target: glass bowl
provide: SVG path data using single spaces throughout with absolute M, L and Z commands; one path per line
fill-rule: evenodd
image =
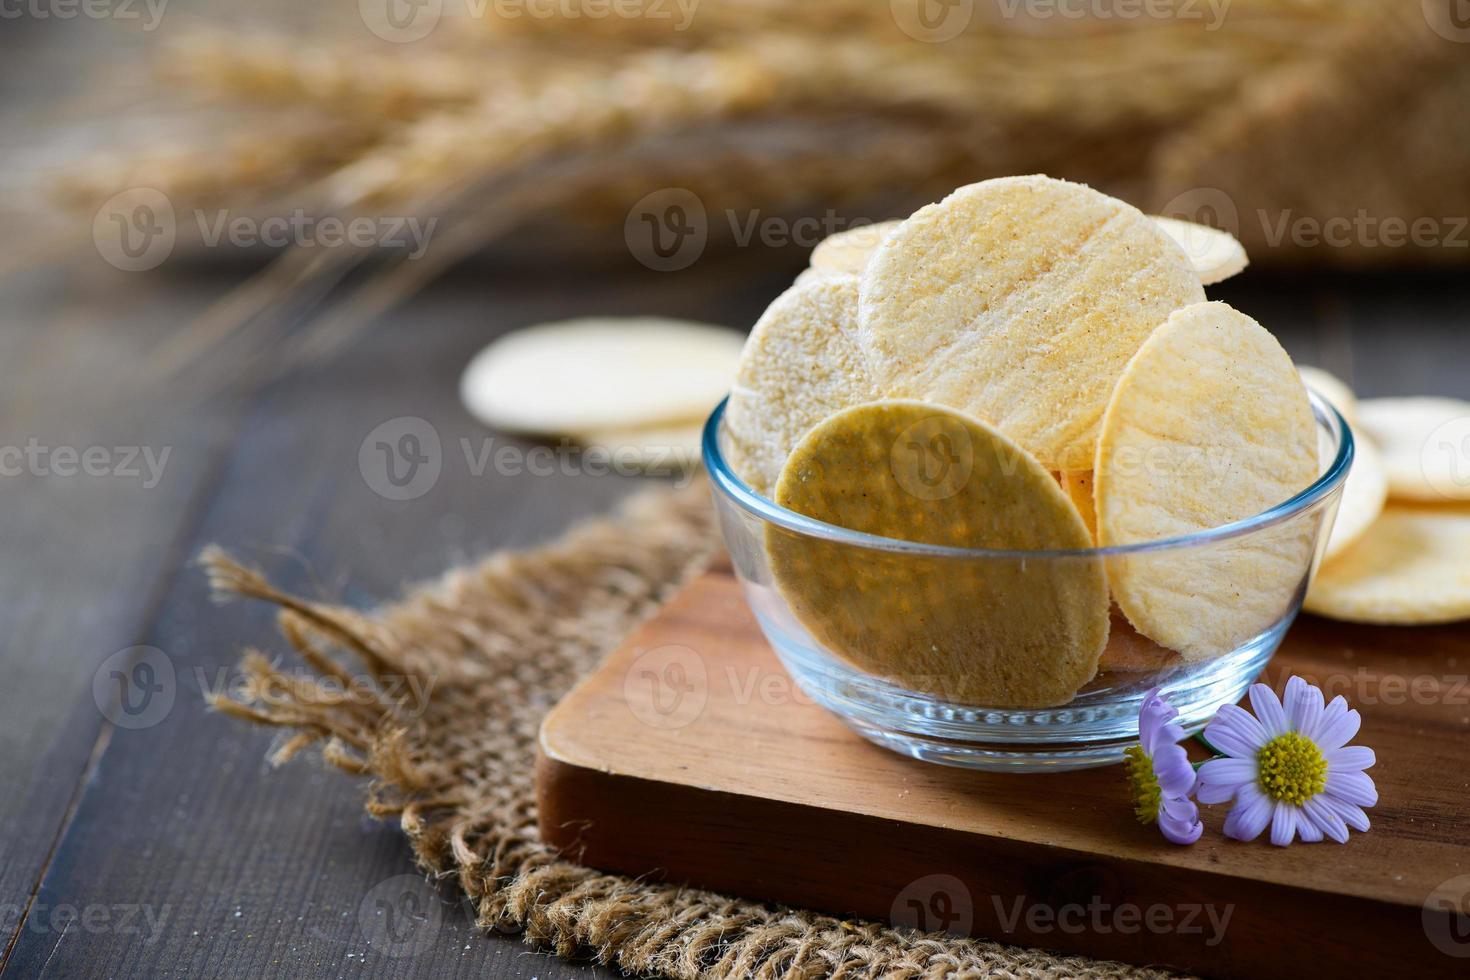
M 725 402 L 713 411 L 703 433 L 703 455 L 723 536 L 748 604 L 778 657 L 805 694 L 874 743 L 921 760 L 976 769 L 1004 771 L 1057 771 L 1115 763 L 1137 739 L 1137 715 L 1144 696 L 1157 686 L 1180 711 L 1179 722 L 1188 734 L 1200 730 L 1221 704 L 1237 701 L 1263 670 L 1298 611 L 1330 530 L 1354 451 L 1351 430 L 1330 404 L 1310 393 L 1320 441 L 1320 477 L 1301 493 L 1251 518 L 1190 535 L 1132 545 L 1081 550 L 1021 552 L 933 546 L 871 535 L 827 524 L 777 505 L 745 484 L 726 462 Z M 1227 569 L 1235 558 L 1269 548 L 1289 555 L 1281 588 L 1258 592 L 1250 604 L 1239 603 L 1230 575 L 1205 576 L 1212 587 L 1185 595 L 1205 618 L 1226 607 L 1242 620 L 1218 654 L 1190 661 L 1137 635 L 1113 606 L 1109 646 L 1097 675 L 1065 705 L 1042 708 L 995 707 L 946 698 L 943 678 L 906 676 L 862 666 L 815 638 L 775 582 L 767 542 L 775 535 L 863 564 L 865 582 L 884 582 L 884 601 L 905 609 L 903 590 L 922 577 L 929 590 L 947 580 L 946 569 L 959 581 L 1007 581 L 1011 598 L 971 596 L 978 617 L 985 615 L 985 603 L 1015 602 L 1015 583 L 1056 581 L 1080 564 L 1099 565 L 1111 576 L 1125 567 L 1149 566 L 1185 574 L 1199 562 Z M 964 563 L 989 563 L 985 568 L 961 568 Z

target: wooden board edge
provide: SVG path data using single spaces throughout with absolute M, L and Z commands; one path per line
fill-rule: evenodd
M 1000 838 L 927 828 L 921 833 L 890 820 L 607 773 L 566 763 L 538 750 L 535 772 L 541 839 L 576 862 L 603 870 L 870 921 L 909 922 L 908 916 L 932 916 L 931 929 L 947 914 L 955 932 L 1012 944 L 1138 963 L 1141 949 L 1152 957 L 1148 963 L 1223 977 L 1291 977 L 1334 966 L 1371 975 L 1446 974 L 1457 964 L 1427 941 L 1420 911 L 1375 901 L 1326 894 L 1226 875 L 1164 867 Z M 1282 923 L 1280 909 L 1292 909 L 1292 922 Z M 1294 938 L 1284 947 L 1282 929 Z

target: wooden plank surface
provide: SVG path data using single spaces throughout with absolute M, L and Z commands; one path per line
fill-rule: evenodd
M 397 829 L 364 818 L 362 783 L 308 761 L 272 772 L 263 763 L 273 737 L 204 711 L 202 690 L 230 680 L 238 654 L 248 643 L 278 649 L 271 612 L 258 604 L 213 607 L 190 560 L 206 542 L 220 542 L 265 567 L 289 588 L 366 605 L 392 597 L 405 585 L 498 547 L 529 545 L 553 536 L 577 518 L 604 511 L 643 482 L 634 478 L 475 472 L 462 454 L 462 438 L 478 449 L 483 439 L 529 448 L 479 428 L 458 406 L 454 381 L 471 353 L 501 329 L 577 312 L 648 311 L 649 276 L 620 278 L 577 299 L 560 296 L 550 281 L 460 281 L 404 308 L 401 321 L 377 331 L 330 368 L 268 386 L 246 397 L 236 432 L 161 392 L 151 404 L 200 440 L 211 433 L 225 443 L 219 463 L 194 462 L 215 471 L 192 506 L 155 493 L 158 520 L 147 524 L 125 508 L 123 491 L 81 512 L 36 503 L 21 522 L 0 522 L 0 532 L 48 537 L 59 555 L 109 535 L 115 564 L 70 563 L 90 578 L 38 580 L 30 604 L 12 609 L 23 625 L 57 631 L 44 645 L 14 650 L 27 669 L 44 675 L 77 716 L 52 730 L 62 743 L 40 767 L 35 756 L 6 758 L 19 785 L 29 776 L 55 788 L 53 806 L 14 813 L 24 831 L 7 837 L 7 900 L 28 911 L 6 920 L 15 940 L 5 970 L 19 976 L 213 975 L 572 976 L 594 968 L 551 961 L 509 937 L 479 937 L 459 903 L 440 900 L 428 921 L 436 940 L 399 956 L 371 945 L 358 911 L 409 885 L 409 905 L 429 897 Z M 434 488 L 416 500 L 396 503 L 374 493 L 358 469 L 358 448 L 376 424 L 407 414 L 433 423 L 443 444 L 443 471 Z M 163 650 L 174 670 L 173 707 L 155 723 L 135 731 L 107 725 L 92 701 L 91 678 L 102 657 L 136 643 Z M 745 295 L 750 276 L 720 274 L 686 290 L 665 288 L 660 312 L 689 315 L 701 303 L 753 317 L 763 299 Z M 86 635 L 75 613 L 102 603 L 119 605 L 132 618 L 98 627 L 107 638 L 87 641 L 68 667 L 47 650 Z M 78 339 L 63 347 L 130 375 L 144 364 Z M 113 923 L 88 930 L 62 921 L 71 908 L 112 912 Z M 162 920 L 154 933 L 120 919 L 134 908 Z M 105 401 L 77 414 L 97 420 L 126 418 Z M 55 708 L 36 701 L 18 716 L 28 724 Z M 166 432 L 134 420 L 121 423 L 126 434 Z M 147 561 L 159 562 L 161 583 L 149 581 Z M 26 582 L 24 566 L 7 566 L 16 583 Z M 5 719 L 7 739 L 28 734 Z M 26 691 L 4 694 L 23 708 Z M 190 445 L 174 432 L 175 453 Z M 488 310 L 487 289 L 501 298 Z
M 1460 666 L 1470 661 L 1470 632 L 1463 625 L 1399 630 L 1352 628 L 1309 617 L 1297 622 L 1267 672 L 1277 690 L 1292 672 L 1347 695 L 1364 714 L 1361 742 L 1375 748 L 1380 802 L 1372 811 L 1373 830 L 1347 844 L 1278 848 L 1223 839 L 1224 807 L 1205 808 L 1207 836 L 1191 848 L 1174 847 L 1134 820 L 1116 767 L 1061 774 L 980 773 L 922 763 L 868 744 L 795 688 L 764 640 L 728 567 L 698 579 L 559 704 L 542 727 L 538 783 L 542 836 L 599 867 L 903 925 L 914 892 L 939 877 L 952 881 L 939 904 L 957 931 L 1111 958 L 1242 977 L 1295 976 L 1311 968 L 1450 975 L 1458 966 L 1425 933 L 1424 906 L 1446 880 L 1470 875 L 1470 838 L 1462 818 L 1470 789 L 1470 690 Z M 1139 938 L 1112 917 L 1128 909 L 1163 909 L 1169 925 Z M 680 687 L 639 666 L 646 651 L 677 649 Z M 1412 699 L 1388 696 L 1409 678 L 1424 678 Z M 1070 905 L 1081 909 L 1076 930 L 1057 925 Z
M 116 367 L 134 360 L 138 346 L 156 343 L 172 325 L 156 315 L 164 308 L 181 317 L 202 306 L 218 287 L 211 283 L 180 284 L 166 293 L 141 281 L 115 282 L 105 306 L 95 300 L 58 303 L 56 297 L 72 290 L 97 295 L 86 274 L 53 273 L 9 290 L 4 316 L 5 382 L 0 388 L 0 446 L 37 450 L 32 464 L 8 456 L 0 531 L 5 601 L 0 607 L 0 654 L 8 670 L 0 694 L 0 823 L 0 890 L 10 911 L 35 885 L 106 726 L 92 694 L 92 679 L 103 660 L 136 643 L 155 612 L 162 586 L 181 567 L 183 535 L 215 484 L 219 464 L 231 447 L 234 409 L 228 404 L 204 409 L 150 399 L 123 409 L 127 388 Z M 111 461 L 106 471 L 57 476 L 52 453 L 59 448 L 81 452 L 96 448 Z M 144 451 L 154 454 L 157 477 L 140 458 Z M 9 915 L 5 926 L 13 930 L 19 915 Z

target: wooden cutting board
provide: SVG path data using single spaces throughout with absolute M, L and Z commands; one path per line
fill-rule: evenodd
M 1239 843 L 1220 836 L 1226 807 L 1205 807 L 1206 836 L 1192 848 L 1171 846 L 1131 816 L 1119 767 L 1041 775 L 979 773 L 918 762 L 872 746 L 799 693 L 763 639 L 727 564 L 697 579 L 562 701 L 542 725 L 537 777 L 543 838 L 590 866 L 849 916 L 1223 976 L 1298 977 L 1310 971 L 1345 969 L 1364 976 L 1470 975 L 1470 634 L 1466 626 L 1408 629 L 1358 627 L 1305 617 L 1294 626 L 1267 676 L 1277 691 L 1292 672 L 1346 696 L 1365 717 L 1357 742 L 1375 749 L 1379 805 L 1370 811 L 1373 829 L 1344 845 Z

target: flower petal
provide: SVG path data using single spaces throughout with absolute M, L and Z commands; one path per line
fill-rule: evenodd
M 1201 803 L 1226 803 L 1235 796 L 1239 788 L 1244 785 L 1253 785 L 1257 776 L 1257 762 L 1253 759 L 1221 758 L 1205 762 L 1197 774 L 1196 796 Z
M 1180 819 L 1192 819 L 1198 817 L 1198 808 L 1194 801 L 1185 797 L 1163 797 L 1160 803 L 1160 813 Z
M 1305 733 L 1315 741 L 1320 741 L 1320 736 L 1328 730 L 1330 726 L 1340 719 L 1348 711 L 1348 704 L 1343 696 L 1339 695 L 1326 705 L 1323 714 L 1319 719 L 1316 727 L 1312 733 Z
M 1146 752 L 1151 756 L 1155 756 L 1169 746 L 1175 745 L 1184 738 L 1184 732 L 1178 724 L 1166 723 L 1157 727 L 1151 734 L 1144 743 Z
M 1274 805 L 1271 821 L 1270 841 L 1273 845 L 1283 847 L 1288 846 L 1295 837 L 1297 825 L 1297 809 L 1294 805 L 1279 801 Z
M 1255 714 L 1268 737 L 1273 737 L 1287 732 L 1287 721 L 1285 712 L 1280 701 L 1268 685 L 1258 683 L 1251 686 L 1249 692 L 1249 698 Z
M 1370 829 L 1369 819 L 1360 807 L 1355 804 L 1325 794 L 1314 798 L 1314 802 L 1318 802 L 1334 814 L 1342 819 L 1346 826 L 1364 833 Z
M 1168 797 L 1182 797 L 1195 786 L 1196 774 L 1183 747 L 1177 744 L 1169 744 L 1162 747 L 1157 755 L 1153 756 L 1153 769 L 1162 793 Z
M 1361 724 L 1361 716 L 1355 709 L 1334 713 L 1330 705 L 1318 726 L 1318 731 L 1311 736 L 1324 752 L 1330 752 L 1347 744 L 1357 733 Z M 1334 705 L 1344 700 L 1340 697 L 1334 700 Z
M 1245 841 L 1255 840 L 1271 821 L 1272 811 L 1271 801 L 1264 795 L 1250 786 L 1239 794 L 1236 805 L 1227 816 L 1224 828 L 1225 835 L 1234 839 Z
M 1238 705 L 1228 704 L 1222 706 L 1204 732 L 1206 740 L 1226 754 L 1236 757 L 1253 757 L 1268 740 L 1265 731 L 1257 719 Z
M 1319 837 L 1324 834 L 1339 843 L 1345 843 L 1348 837 L 1348 829 L 1343 817 L 1333 810 L 1325 796 L 1320 795 L 1306 801 L 1302 808 L 1307 819 L 1302 824 L 1310 824 L 1317 830 Z
M 1165 801 L 1158 816 L 1158 824 L 1164 837 L 1172 843 L 1183 845 L 1192 844 L 1202 836 L 1203 826 L 1198 817 L 1198 809 L 1191 801 L 1180 799 Z
M 1308 735 L 1315 730 L 1325 709 L 1322 691 L 1295 674 L 1287 682 L 1284 705 L 1291 730 Z
M 1330 771 L 1360 771 L 1373 766 L 1376 761 L 1375 753 L 1371 748 L 1364 746 L 1347 746 L 1328 750 L 1324 748 L 1324 754 L 1329 764 Z
M 1322 829 L 1306 812 L 1304 808 L 1298 808 L 1296 816 L 1297 832 L 1300 840 L 1305 843 L 1314 843 L 1321 842 L 1324 838 L 1324 833 Z
M 1362 807 L 1369 807 L 1376 804 L 1378 797 L 1374 783 L 1368 775 L 1360 771 L 1336 771 L 1329 768 L 1325 790 L 1326 794 Z
M 1145 747 L 1146 751 L 1150 751 L 1156 733 L 1177 715 L 1177 710 L 1159 696 L 1158 688 L 1154 688 L 1145 697 L 1139 711 L 1139 727 L 1140 741 Z
M 1243 787 L 1254 786 L 1258 768 L 1253 760 L 1216 758 L 1202 764 L 1196 775 L 1195 794 L 1199 802 L 1209 804 L 1230 802 Z

